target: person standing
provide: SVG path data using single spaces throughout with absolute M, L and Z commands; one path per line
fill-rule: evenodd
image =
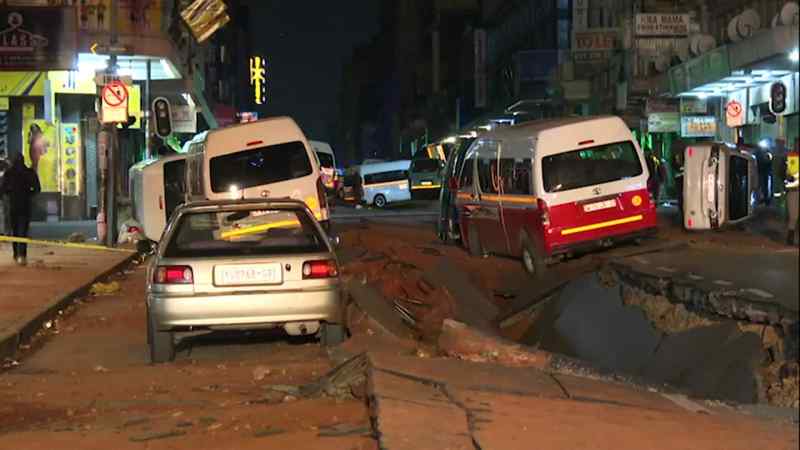
M 32 197 L 40 192 L 41 188 L 38 176 L 35 171 L 27 167 L 22 154 L 16 154 L 12 159 L 12 166 L 5 173 L 0 186 L 0 195 L 9 195 L 9 211 L 12 236 L 27 238 L 32 214 Z M 27 265 L 27 244 L 21 243 L 13 243 L 13 256 L 18 265 Z

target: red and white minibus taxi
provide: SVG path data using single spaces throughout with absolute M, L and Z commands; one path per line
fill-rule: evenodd
M 469 147 L 458 180 L 457 207 L 461 216 L 460 226 L 464 244 L 474 256 L 492 253 L 521 257 L 525 268 L 529 273 L 536 274 L 544 270 L 546 264 L 577 252 L 610 246 L 616 242 L 635 239 L 655 232 L 657 224 L 656 207 L 647 190 L 648 170 L 642 153 L 628 128 L 620 118 L 609 116 L 559 119 L 524 123 L 482 135 Z

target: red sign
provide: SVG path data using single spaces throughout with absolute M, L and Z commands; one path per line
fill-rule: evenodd
M 109 107 L 117 107 L 122 105 L 128 100 L 128 91 L 126 85 L 120 81 L 112 81 L 102 89 L 102 99 Z
M 745 121 L 743 111 L 744 109 L 741 103 L 737 100 L 732 100 L 727 103 L 726 108 L 726 122 L 728 127 L 736 127 L 744 125 Z

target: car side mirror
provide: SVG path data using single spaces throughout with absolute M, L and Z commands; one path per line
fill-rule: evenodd
M 332 247 L 337 248 L 341 245 L 341 240 L 340 236 L 336 235 L 333 235 L 328 238 L 330 243 Z

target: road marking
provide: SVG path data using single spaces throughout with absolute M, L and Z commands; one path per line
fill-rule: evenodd
M 732 286 L 733 284 L 734 283 L 726 280 L 714 280 L 713 283 L 722 286 Z
M 678 271 L 677 270 L 676 268 L 661 266 L 657 268 L 659 270 L 670 273 L 674 273 Z
M 755 288 L 749 288 L 744 291 L 749 292 L 753 294 L 762 298 L 769 299 L 774 298 L 774 295 L 768 292 Z

